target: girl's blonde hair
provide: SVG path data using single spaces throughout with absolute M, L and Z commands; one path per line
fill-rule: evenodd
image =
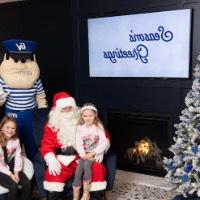
M 105 129 L 104 128 L 102 121 L 99 119 L 98 115 L 97 110 L 94 104 L 90 103 L 85 103 L 82 108 L 81 111 L 81 113 L 80 118 L 78 123 L 79 125 L 83 125 L 84 123 L 82 116 L 82 114 L 85 110 L 89 110 L 88 109 L 93 111 L 95 114 L 94 125 L 101 129 Z M 91 106 L 91 108 L 93 107 L 94 109 L 90 109 Z M 85 106 L 87 109 L 84 109 Z
M 3 126 L 8 122 L 12 122 L 14 123 L 16 127 L 16 131 L 14 135 L 13 134 L 12 138 L 17 138 L 17 127 L 16 122 L 14 118 L 9 116 L 5 116 L 5 118 L 4 116 L 0 123 L 0 144 L 1 146 L 5 146 L 7 142 L 6 138 L 2 130 Z

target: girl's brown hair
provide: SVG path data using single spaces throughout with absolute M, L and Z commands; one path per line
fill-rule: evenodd
M 12 117 L 6 116 L 1 120 L 0 127 L 0 144 L 1 146 L 5 146 L 7 142 L 7 140 L 2 130 L 3 126 L 8 122 L 13 122 L 15 124 L 16 128 L 16 133 L 11 137 L 13 138 L 17 138 L 17 127 L 15 119 Z
M 95 114 L 94 125 L 101 129 L 105 129 L 104 128 L 102 121 L 99 119 L 98 114 L 95 110 L 91 109 Z M 82 113 L 85 111 L 81 112 L 81 116 L 78 123 L 79 125 L 83 125 L 84 123 L 82 116 Z M 90 103 L 86 103 L 82 106 L 84 107 L 85 106 L 92 106 L 96 108 L 94 104 Z

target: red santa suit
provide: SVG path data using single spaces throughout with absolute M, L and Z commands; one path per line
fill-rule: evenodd
M 44 188 L 49 191 L 61 192 L 64 190 L 65 182 L 73 175 L 74 175 L 77 164 L 79 157 L 75 150 L 75 138 L 77 122 L 79 118 L 79 113 L 77 108 L 73 110 L 68 113 L 61 112 L 62 109 L 68 106 L 76 108 L 75 100 L 65 92 L 61 92 L 54 96 L 54 105 L 52 110 L 49 115 L 49 120 L 45 127 L 44 134 L 41 144 L 41 153 L 45 160 L 48 168 L 45 173 L 44 182 Z M 106 169 L 102 163 L 94 162 L 92 169 L 92 176 L 91 191 L 105 190 L 106 186 L 105 178 L 106 174 Z M 100 160 L 103 156 L 98 154 L 96 160 Z M 108 144 L 109 147 L 109 141 Z

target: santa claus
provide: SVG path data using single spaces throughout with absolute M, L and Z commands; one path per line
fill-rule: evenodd
M 75 99 L 65 92 L 59 92 L 54 96 L 53 103 L 53 107 L 49 114 L 49 119 L 45 127 L 44 134 L 41 144 L 41 153 L 45 161 L 48 168 L 45 173 L 44 180 L 44 187 L 48 192 L 48 200 L 56 200 L 60 194 L 64 190 L 65 182 L 73 175 L 74 175 L 77 164 L 79 157 L 76 151 L 75 142 L 76 129 L 78 120 L 79 120 L 80 110 L 76 105 Z M 99 162 L 94 162 L 92 169 L 92 176 L 91 191 L 95 191 L 104 190 L 106 187 L 106 183 L 105 179 L 106 171 L 104 166 Z M 96 155 L 96 160 L 102 161 L 103 155 Z M 110 143 L 108 139 L 107 147 L 109 148 Z

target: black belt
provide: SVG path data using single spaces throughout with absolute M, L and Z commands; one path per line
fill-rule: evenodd
M 75 147 L 69 146 L 71 147 L 61 148 L 57 148 L 56 151 L 56 155 L 68 155 L 68 156 L 72 155 L 76 155 L 77 153 L 75 149 L 73 148 Z

